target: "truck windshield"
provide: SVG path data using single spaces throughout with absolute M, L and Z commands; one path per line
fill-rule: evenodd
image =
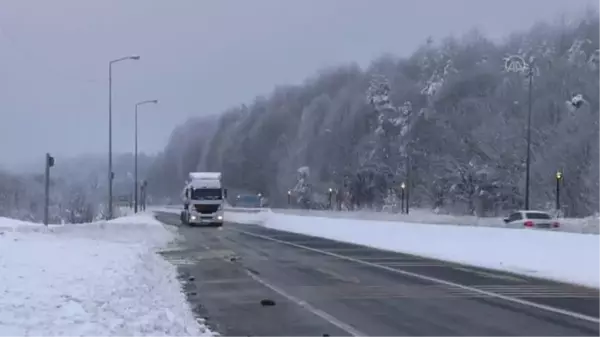
M 204 189 L 200 188 L 202 189 L 192 189 L 191 194 L 191 199 L 196 200 L 221 200 L 222 198 L 222 194 L 221 189 L 213 188 L 208 188 Z

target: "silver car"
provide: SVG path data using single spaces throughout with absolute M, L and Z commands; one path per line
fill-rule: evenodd
M 512 213 L 507 217 L 503 219 L 507 227 L 511 228 L 548 229 L 556 229 L 560 228 L 560 223 L 555 219 L 547 212 L 539 211 L 524 210 L 520 211 L 516 211 Z

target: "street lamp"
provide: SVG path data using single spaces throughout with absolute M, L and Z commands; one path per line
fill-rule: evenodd
M 112 170 L 112 65 L 118 62 L 128 60 L 139 60 L 141 56 L 133 55 L 113 60 L 109 62 L 109 104 L 108 120 L 109 124 L 108 131 L 109 135 L 108 154 L 108 213 L 108 219 L 112 219 L 113 215 L 113 191 L 112 189 L 114 174 Z
M 159 100 L 145 100 L 147 101 L 142 101 L 135 104 L 135 128 L 134 134 L 135 139 L 134 146 L 134 202 L 134 213 L 137 213 L 138 209 L 138 106 L 146 104 L 157 104 Z
M 530 202 L 529 204 L 530 196 L 530 184 L 531 140 L 531 128 L 532 106 L 532 88 L 534 72 L 534 63 L 532 58 L 529 63 L 520 56 L 516 55 L 511 55 L 505 59 L 505 70 L 509 72 L 525 73 L 528 78 L 528 105 L 527 128 L 527 143 L 526 162 L 525 195 L 525 210 L 529 210 Z
M 406 186 L 404 182 L 402 182 L 400 188 L 401 186 L 401 213 L 404 213 L 404 208 L 405 190 Z
M 556 178 L 556 197 L 555 195 L 556 201 L 556 211 L 559 212 L 560 212 L 560 183 L 563 177 L 563 175 L 561 171 L 557 171 L 555 176 Z

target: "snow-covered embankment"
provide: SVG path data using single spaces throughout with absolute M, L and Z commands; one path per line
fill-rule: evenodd
M 283 214 L 266 210 L 259 213 L 226 212 L 226 219 L 231 222 L 260 224 L 271 228 L 359 244 L 387 250 L 395 251 L 488 268 L 599 288 L 600 282 L 599 240 L 597 235 L 581 234 L 549 231 L 500 228 L 408 223 L 397 221 L 382 221 L 332 218 Z
M 162 259 L 156 252 L 173 239 L 173 235 L 148 213 L 113 220 L 87 224 L 51 226 L 47 228 L 42 225 L 0 218 L 0 306 L 0 335 L 209 335 L 210 331 L 196 321 L 181 291 L 174 266 Z

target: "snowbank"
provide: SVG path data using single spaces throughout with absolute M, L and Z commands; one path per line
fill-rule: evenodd
M 364 245 L 387 250 L 401 252 L 487 268 L 506 271 L 598 288 L 600 287 L 600 265 L 598 236 L 562 232 L 484 227 L 455 226 L 383 221 L 374 221 L 351 219 L 337 219 L 291 215 L 266 211 L 262 213 L 262 225 L 271 228 Z M 238 213 L 236 223 L 259 223 L 260 217 L 252 213 L 248 214 Z
M 449 225 L 471 226 L 484 227 L 505 227 L 503 220 L 499 217 L 455 216 L 457 215 L 436 214 L 430 210 L 422 209 L 412 209 L 409 214 L 399 214 L 383 212 L 361 211 L 335 211 L 313 210 L 289 209 L 272 209 L 273 212 L 284 214 L 333 218 L 356 219 L 386 221 L 399 221 L 413 223 Z M 560 231 L 577 233 L 596 234 L 600 234 L 600 218 L 596 217 L 578 218 L 563 218 L 559 219 L 561 226 Z
M 119 217 L 135 215 L 134 211 L 132 208 L 128 207 L 120 206 L 122 207 L 116 207 L 114 213 L 114 217 Z
M 159 248 L 164 246 L 173 240 L 172 234 L 163 227 L 161 223 L 156 220 L 150 212 L 145 212 L 129 216 L 118 218 L 108 221 L 102 221 L 90 223 L 78 224 L 50 225 L 47 227 L 42 224 L 36 223 L 31 223 L 0 217 L 0 232 L 39 233 L 50 233 L 66 235 L 73 237 L 92 238 L 100 240 L 115 242 L 128 243 L 143 244 L 150 248 Z
M 181 290 L 175 267 L 161 258 L 155 251 L 173 239 L 172 234 L 148 214 L 141 214 L 136 216 L 120 218 L 112 221 L 78 225 L 46 226 L 0 218 L 0 309 L 0 335 L 207 335 L 211 332 L 196 321 Z

